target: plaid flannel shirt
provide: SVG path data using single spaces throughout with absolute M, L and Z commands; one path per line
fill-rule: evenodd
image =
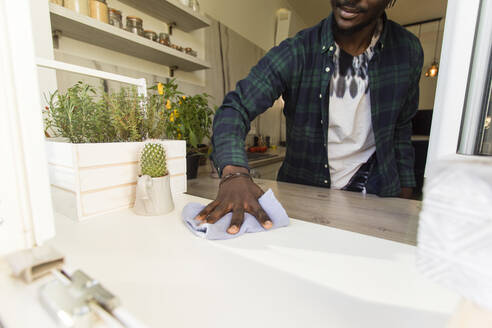
M 244 140 L 250 129 L 250 122 L 257 116 L 272 106 L 273 102 L 282 95 L 285 102 L 284 113 L 286 120 L 286 156 L 278 175 L 279 181 L 330 188 L 330 175 L 326 143 L 328 131 L 329 89 L 332 73 L 334 69 L 333 56 L 335 48 L 332 27 L 333 19 L 332 15 L 313 27 L 302 31 L 270 50 L 249 73 L 248 77 L 238 82 L 235 90 L 227 94 L 222 105 L 216 112 L 213 127 L 213 151 L 212 158 L 220 174 L 223 168 L 228 165 L 248 167 Z M 399 25 L 391 21 L 384 14 L 384 28 L 369 67 L 369 82 L 371 101 L 372 124 L 376 143 L 376 161 L 370 173 L 366 188 L 367 192 L 385 196 L 398 196 L 402 187 L 415 187 L 414 150 L 411 143 L 412 119 L 418 109 L 419 93 L 419 83 L 423 62 L 423 52 L 419 39 Z

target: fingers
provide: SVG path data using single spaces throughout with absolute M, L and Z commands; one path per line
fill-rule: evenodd
M 195 218 L 195 220 L 199 221 L 203 221 L 208 217 L 210 213 L 212 213 L 219 204 L 220 204 L 219 201 L 215 200 L 206 206 Z
M 267 213 L 261 208 L 261 205 L 257 211 L 255 216 L 259 223 L 267 230 L 272 228 L 273 224 Z
M 230 234 L 236 234 L 239 232 L 242 225 L 244 221 L 244 209 L 240 208 L 233 210 L 233 213 L 230 226 L 226 231 Z
M 226 207 L 221 204 L 220 204 L 208 215 L 206 219 L 206 223 L 214 224 L 215 223 L 228 213 L 231 211 Z

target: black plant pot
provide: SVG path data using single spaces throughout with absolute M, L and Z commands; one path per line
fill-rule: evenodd
M 197 145 L 197 147 L 198 152 L 200 152 L 202 156 L 200 158 L 199 165 L 201 166 L 206 165 L 206 162 L 209 149 L 209 146 L 204 144 L 201 144 Z
M 187 179 L 196 179 L 197 177 L 200 159 L 204 155 L 195 153 L 190 153 L 192 154 L 187 154 L 186 158 L 187 166 Z

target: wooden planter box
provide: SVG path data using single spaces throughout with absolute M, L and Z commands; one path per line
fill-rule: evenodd
M 108 212 L 134 207 L 135 193 L 138 171 L 138 156 L 143 144 L 142 142 L 87 144 L 74 144 L 47 140 L 46 144 L 52 193 L 55 211 L 74 219 L 81 220 Z M 163 144 L 167 151 L 168 169 L 170 174 L 171 190 L 173 195 L 186 192 L 187 185 L 186 170 L 186 141 L 164 140 Z

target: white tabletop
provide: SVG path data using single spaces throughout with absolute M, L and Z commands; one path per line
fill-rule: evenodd
M 138 217 L 130 210 L 109 214 L 81 223 L 77 223 L 61 216 L 57 217 L 57 237 L 49 243 L 66 255 L 68 267 L 81 269 L 98 280 L 112 292 L 120 297 L 125 308 L 142 321 L 152 327 L 249 327 L 389 327 L 433 327 L 444 327 L 458 303 L 458 296 L 428 281 L 417 272 L 415 266 L 415 247 L 407 245 L 293 219 L 289 227 L 264 233 L 251 234 L 227 241 L 209 241 L 200 239 L 191 234 L 180 220 L 181 209 L 189 200 L 207 204 L 207 200 L 183 194 L 176 199 L 176 211 L 164 217 Z M 0 316 L 7 327 L 32 327 L 27 317 L 15 318 L 23 313 L 46 320 L 45 316 L 33 296 L 36 292 L 35 286 L 25 288 L 4 275 L 0 275 L 0 291 L 21 291 L 12 297 L 0 292 Z

